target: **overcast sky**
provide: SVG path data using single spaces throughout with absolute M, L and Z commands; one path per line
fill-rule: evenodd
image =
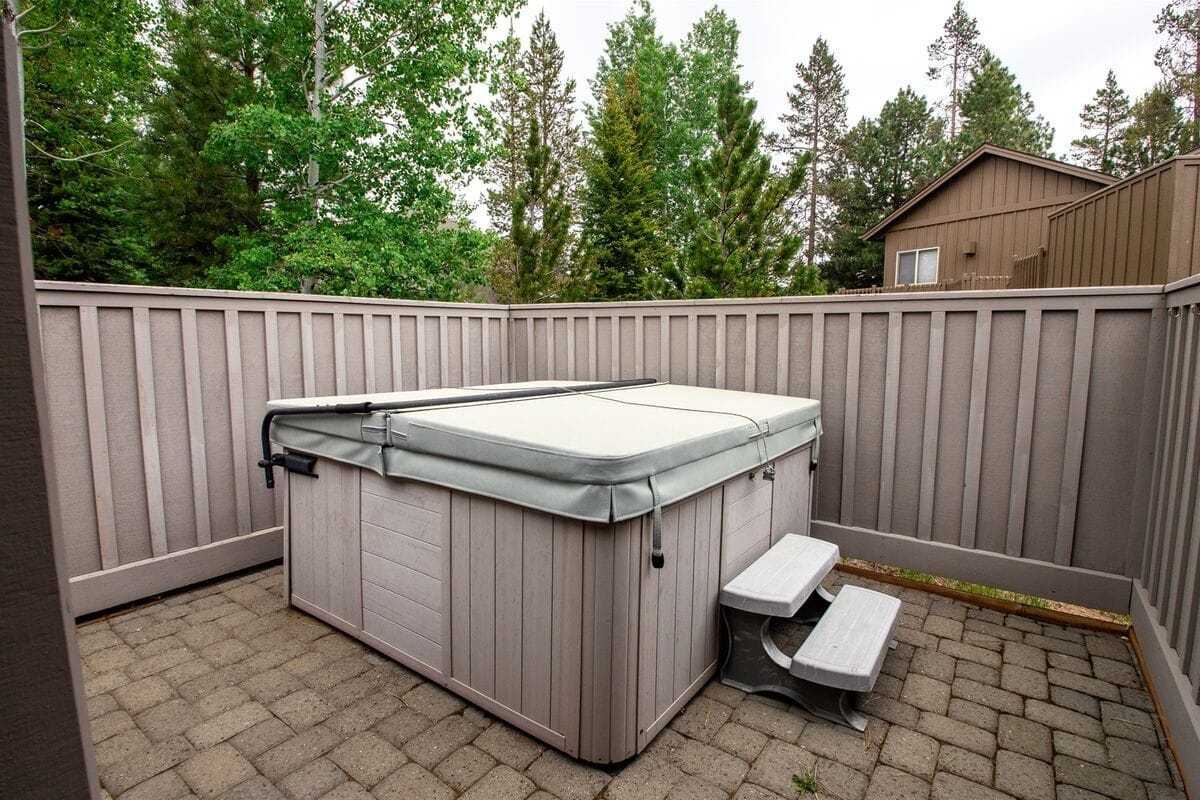
M 946 95 L 945 87 L 927 80 L 927 45 L 940 34 L 954 0 L 722 0 L 718 4 L 736 19 L 741 32 L 740 57 L 743 78 L 751 82 L 759 113 L 770 129 L 778 129 L 778 117 L 786 108 L 786 94 L 795 82 L 795 64 L 806 59 L 817 36 L 824 36 L 845 71 L 850 125 L 865 115 L 876 115 L 881 105 L 907 84 L 936 102 Z M 1071 140 L 1079 135 L 1078 113 L 1113 68 L 1122 87 L 1134 98 L 1160 78 L 1152 59 L 1159 42 L 1153 19 L 1166 0 L 967 0 L 967 11 L 977 18 L 983 43 L 999 56 L 1031 95 L 1037 109 L 1055 128 L 1053 151 L 1061 157 L 1069 153 Z M 623 17 L 631 5 L 627 0 L 531 0 L 514 25 L 525 43 L 532 20 L 543 7 L 565 53 L 565 71 L 577 80 L 579 103 L 592 100 L 588 83 L 604 48 L 608 24 Z M 713 0 L 652 0 L 660 32 L 669 41 L 679 42 Z

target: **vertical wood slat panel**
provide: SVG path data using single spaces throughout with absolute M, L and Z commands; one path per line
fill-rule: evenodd
M 610 319 L 611 323 L 610 330 L 610 338 L 611 348 L 610 352 L 611 366 L 611 379 L 616 380 L 621 378 L 621 372 L 620 321 L 620 317 L 614 314 Z
M 670 315 L 664 314 L 659 316 L 659 336 L 660 340 L 659 355 L 659 366 L 657 379 L 663 381 L 670 381 L 671 377 L 670 369 L 671 359 L 670 336 Z
M 266 369 L 268 385 L 268 400 L 278 399 L 282 398 L 282 384 L 281 367 L 279 355 L 279 342 L 277 312 L 273 309 L 268 309 L 264 315 L 264 326 Z
M 428 373 L 428 367 L 426 318 L 425 314 L 418 314 L 415 319 L 416 327 L 417 389 L 429 388 Z
M 1024 527 L 1032 445 L 1032 439 L 1041 337 L 1041 311 L 1031 309 L 1025 312 L 1020 374 L 1017 392 L 1018 404 L 1014 438 L 1014 451 L 1005 553 L 1018 558 L 1023 552 Z
M 588 379 L 592 381 L 598 380 L 597 328 L 595 312 L 591 311 L 588 316 L 587 336 L 588 356 Z
M 935 491 L 942 383 L 944 338 L 946 311 L 936 311 L 931 314 L 925 406 L 917 534 L 921 540 L 930 540 L 932 536 L 933 503 Z
M 509 382 L 510 378 L 510 369 L 509 365 L 514 362 L 515 357 L 513 352 L 510 348 L 510 320 L 506 317 L 499 320 L 501 363 L 501 382 Z
M 1076 514 L 1079 494 L 1094 334 L 1095 312 L 1093 308 L 1083 308 L 1078 313 L 1076 325 L 1076 335 L 1067 423 L 1067 431 L 1054 555 L 1055 563 L 1066 565 L 1071 563 L 1074 542 Z
M 690 312 L 688 316 L 687 345 L 687 385 L 696 385 L 698 372 L 698 318 L 696 312 Z
M 450 385 L 449 372 L 449 352 L 448 319 L 446 315 L 438 314 L 438 352 L 439 374 L 439 386 L 445 387 Z
M 1178 641 L 1180 630 L 1178 626 L 1184 600 L 1184 578 L 1194 579 L 1196 561 L 1188 559 L 1189 545 L 1193 547 L 1200 542 L 1200 531 L 1188 526 L 1200 476 L 1197 472 L 1197 451 L 1200 447 L 1199 437 L 1200 429 L 1200 355 L 1196 355 L 1193 360 L 1192 372 L 1186 384 L 1189 388 L 1190 396 L 1180 429 L 1184 442 L 1185 457 L 1181 475 L 1181 495 L 1178 507 L 1178 514 L 1172 527 L 1178 531 L 1173 544 L 1170 562 L 1173 566 L 1166 589 L 1166 618 L 1165 625 L 1174 641 Z M 1195 314 L 1190 314 L 1189 338 L 1193 340 L 1200 339 L 1200 325 Z
M 981 309 L 976 316 L 976 321 L 966 452 L 960 545 L 969 548 L 975 548 L 982 465 L 983 434 L 985 423 L 991 336 L 991 310 Z
M 389 315 L 389 327 L 391 350 L 392 391 L 403 391 L 403 356 L 400 317 L 396 315 Z
M 726 329 L 726 315 L 720 311 L 716 316 L 715 351 L 715 388 L 720 389 L 726 388 L 726 372 L 727 352 Z
M 811 348 L 810 369 L 810 386 L 809 395 L 811 399 L 822 400 L 823 378 L 823 369 L 825 316 L 823 312 L 814 312 L 811 316 L 811 333 L 810 344 Z
M 481 383 L 486 384 L 494 382 L 492 376 L 491 331 L 491 320 L 484 316 L 481 320 L 481 344 L 482 350 L 481 373 Z
M 756 385 L 757 353 L 757 314 L 749 313 L 745 316 L 744 363 L 743 387 L 745 391 L 752 392 L 757 391 Z
M 375 353 L 375 332 L 374 315 L 365 312 L 360 318 L 362 322 L 362 336 L 364 367 L 364 388 L 366 393 L 373 393 L 377 392 Z
M 198 545 L 210 544 L 212 531 L 210 512 L 203 406 L 199 359 L 198 333 L 195 309 L 186 308 L 181 311 L 182 345 L 190 455 L 195 517 Z
M 644 365 L 645 361 L 645 316 L 639 312 L 634 318 L 634 378 L 644 377 L 645 369 Z
M 777 321 L 777 339 L 776 370 L 777 376 L 776 393 L 782 395 L 790 394 L 790 315 L 787 311 L 779 313 Z
M 459 386 L 465 386 L 470 385 L 470 332 L 469 317 L 465 315 L 459 317 L 460 327 L 460 351 L 459 355 L 460 367 L 460 376 Z
M 546 371 L 548 379 L 553 380 L 558 377 L 557 367 L 556 318 L 552 315 L 546 317 L 546 350 L 547 354 L 546 359 Z
M 345 323 L 344 314 L 336 312 L 333 316 L 333 354 L 335 378 L 335 388 L 338 395 L 346 394 L 348 390 L 345 336 Z
M 841 478 L 842 476 L 840 515 L 840 522 L 844 525 L 853 525 L 856 463 L 858 446 L 857 433 L 861 352 L 862 313 L 852 312 L 849 319 L 847 353 L 846 382 L 844 405 Z
M 903 320 L 901 311 L 890 311 L 889 316 L 886 358 L 884 401 L 881 441 L 879 499 L 877 523 L 879 531 L 890 532 L 892 527 L 893 485 L 896 463 L 896 446 L 898 427 L 899 381 Z
M 231 422 L 232 446 L 236 512 L 238 535 L 248 533 L 252 530 L 246 444 L 247 440 L 245 416 L 239 321 L 239 311 L 228 308 L 224 313 L 227 368 Z
M 536 344 L 534 319 L 531 317 L 525 319 L 526 357 L 526 380 L 534 380 L 536 376 L 535 354 Z
M 93 482 L 93 495 L 96 508 L 101 568 L 108 570 L 120 564 L 117 539 L 105 407 L 103 366 L 97 307 L 83 305 L 79 310 L 85 404 Z
M 572 380 L 578 379 L 576 360 L 576 318 L 573 316 L 568 316 L 566 320 L 567 326 L 566 336 L 567 352 L 567 377 Z
M 1155 441 L 1156 453 L 1151 483 L 1151 494 L 1147 516 L 1147 534 L 1143 556 L 1143 582 L 1152 598 L 1156 592 L 1162 553 L 1162 504 L 1165 494 L 1165 483 L 1163 476 L 1167 463 L 1167 447 L 1170 440 L 1171 420 L 1174 414 L 1178 383 L 1179 355 L 1182 344 L 1182 326 L 1177 315 L 1168 313 L 1167 330 L 1167 350 L 1164 360 L 1164 380 L 1158 416 L 1158 423 Z
M 305 396 L 311 397 L 316 395 L 316 376 L 312 317 L 312 313 L 306 310 L 301 312 L 301 343 L 302 379 Z
M 1183 455 L 1189 451 L 1188 430 L 1192 421 L 1185 416 L 1189 396 L 1195 391 L 1197 352 L 1196 317 L 1185 310 L 1180 315 L 1180 335 L 1183 340 L 1177 382 L 1173 381 L 1172 404 L 1176 409 L 1169 419 L 1169 446 L 1164 450 L 1169 456 L 1169 470 L 1162 474 L 1164 490 L 1164 509 L 1160 522 L 1162 532 L 1158 545 L 1164 563 L 1153 592 L 1161 621 L 1166 622 L 1168 591 L 1173 577 L 1180 566 L 1171 560 L 1175 542 L 1184 533 L 1177 530 L 1179 505 L 1187 483 Z
M 168 549 L 161 466 L 159 450 L 157 417 L 149 309 L 144 307 L 134 307 L 133 312 L 133 324 L 136 379 L 143 466 L 152 554 L 156 557 L 165 555 Z

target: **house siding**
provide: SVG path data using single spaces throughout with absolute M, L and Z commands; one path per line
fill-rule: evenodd
M 996 155 L 986 155 L 928 197 L 888 228 L 885 237 L 884 281 L 887 286 L 896 286 L 896 253 L 907 250 L 931 247 L 940 247 L 938 281 L 960 279 L 964 274 L 1011 275 L 1014 257 L 1034 252 L 1047 241 L 1049 214 L 1104 186 L 1103 182 L 1094 181 Z M 969 242 L 975 242 L 975 255 L 967 255 L 963 251 Z

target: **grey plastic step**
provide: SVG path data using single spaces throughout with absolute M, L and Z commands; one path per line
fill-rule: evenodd
M 795 614 L 837 562 L 840 553 L 837 545 L 817 539 L 796 534 L 787 534 L 722 589 L 720 603 L 725 606 L 763 615 L 788 618 Z
M 851 691 L 866 692 L 873 688 L 889 646 L 899 624 L 902 603 L 899 599 L 886 594 L 854 586 L 844 586 L 826 612 L 793 657 L 789 671 L 793 676 L 819 684 Z

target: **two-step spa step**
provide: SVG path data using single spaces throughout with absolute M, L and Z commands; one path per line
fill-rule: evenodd
M 770 691 L 789 696 L 820 716 L 861 729 L 866 720 L 850 708 L 846 692 L 864 692 L 872 690 L 899 622 L 901 603 L 895 596 L 847 585 L 834 597 L 820 588 L 820 582 L 834 567 L 840 554 L 835 544 L 789 533 L 721 590 L 723 628 L 727 650 L 721 680 L 748 691 Z M 798 650 L 790 657 L 779 651 L 770 634 L 770 624 L 773 619 L 787 619 L 804 624 L 816 624 Z

